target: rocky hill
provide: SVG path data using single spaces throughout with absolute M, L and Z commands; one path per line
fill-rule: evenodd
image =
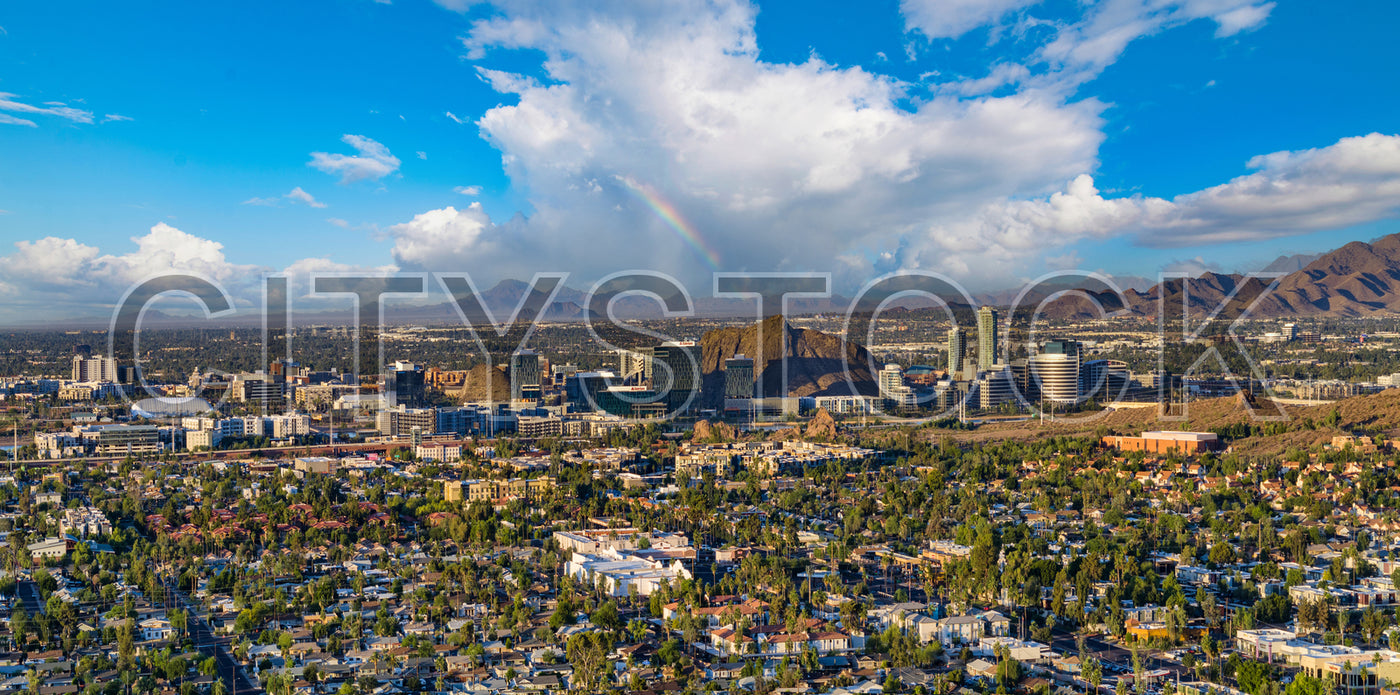
M 707 408 L 721 406 L 724 390 L 724 362 L 738 354 L 754 359 L 755 380 L 760 384 L 760 394 L 767 396 L 782 396 L 783 373 L 781 367 L 786 356 L 788 396 L 851 395 L 853 388 L 856 394 L 873 395 L 878 392 L 875 377 L 870 368 L 870 356 L 864 347 L 854 343 L 847 344 L 838 336 L 811 329 L 793 328 L 780 315 L 749 326 L 718 329 L 707 333 L 701 338 L 702 358 L 702 390 Z M 851 384 L 845 379 L 847 364 L 850 370 Z
M 1260 318 L 1299 316 L 1352 317 L 1400 313 L 1400 233 L 1367 243 L 1353 242 L 1313 259 L 1301 268 L 1282 277 L 1277 288 L 1262 299 L 1251 315 Z M 1268 287 L 1268 281 L 1237 274 L 1207 273 L 1195 278 L 1170 280 L 1143 291 L 1129 289 L 1124 292 L 1126 306 L 1110 293 L 1089 293 L 1110 312 L 1125 309 L 1132 315 L 1153 316 L 1157 314 L 1159 299 L 1165 299 L 1170 310 L 1186 303 L 1192 315 L 1201 315 L 1212 310 L 1227 298 L 1232 297 L 1221 318 L 1238 316 Z M 1085 319 L 1097 315 L 1086 296 L 1070 295 L 1051 302 L 1044 313 L 1047 318 L 1065 320 Z M 1288 258 L 1291 263 L 1301 262 L 1305 257 Z
M 457 393 L 458 400 L 462 402 L 482 401 L 505 402 L 510 401 L 510 381 L 507 370 L 491 365 L 481 364 L 472 368 L 465 377 L 464 385 Z

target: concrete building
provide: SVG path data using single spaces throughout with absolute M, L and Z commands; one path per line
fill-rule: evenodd
M 222 434 L 215 430 L 201 429 L 199 430 L 186 430 L 185 437 L 186 450 L 190 451 L 194 451 L 202 449 L 207 450 L 212 450 L 218 447 L 224 438 Z
M 1173 452 L 1185 455 L 1196 455 L 1221 448 L 1219 438 L 1215 433 L 1201 432 L 1161 431 L 1147 431 L 1136 437 L 1107 435 L 1101 440 L 1104 446 L 1112 447 L 1124 451 L 1140 451 L 1161 454 Z
M 563 433 L 563 421 L 560 417 L 546 416 L 542 417 L 536 416 L 521 416 L 517 418 L 516 427 L 517 434 L 521 437 L 532 438 L 559 436 Z
M 457 443 L 431 442 L 421 444 L 415 447 L 415 455 L 420 461 L 435 462 L 454 462 L 461 459 L 463 451 L 461 444 Z
M 510 357 L 509 373 L 511 389 L 511 397 L 512 401 L 527 400 L 537 400 L 541 397 L 542 379 L 542 369 L 539 355 L 533 350 L 526 349 L 515 353 Z
M 1003 365 L 993 365 L 981 374 L 976 385 L 979 407 L 984 410 L 996 408 L 1006 403 L 1013 403 L 1017 401 L 1013 381 L 1014 377 L 1009 366 Z
M 754 360 L 741 354 L 726 360 L 724 372 L 725 382 L 725 399 L 740 399 L 753 398 L 755 394 L 755 383 Z
M 653 390 L 659 394 L 665 393 L 665 406 L 673 412 L 696 407 L 701 386 L 701 347 L 694 341 L 682 341 L 667 341 L 653 349 L 652 373 L 651 378 Z
M 72 361 L 72 381 L 87 383 L 92 382 L 118 382 L 117 365 L 115 360 L 102 356 L 91 357 L 80 353 L 73 356 Z
M 1065 405 L 1077 404 L 1081 400 L 1080 391 L 1080 372 L 1082 345 L 1076 341 L 1057 340 L 1047 342 L 1042 346 L 1040 351 L 1029 359 L 1030 374 L 1037 387 L 1040 401 L 1050 403 Z
M 437 419 L 437 410 L 432 408 L 422 409 L 409 409 L 401 406 L 397 408 L 382 410 L 376 414 L 376 428 L 380 435 L 397 437 L 409 435 L 416 426 L 422 435 L 431 435 L 436 433 Z
M 395 363 L 385 374 L 382 391 L 390 405 L 402 405 L 408 408 L 422 408 L 426 403 L 426 379 L 424 369 L 419 365 L 400 361 Z
M 664 554 L 658 557 L 642 553 L 625 553 L 605 548 L 596 555 L 574 552 L 565 568 L 565 573 L 576 581 L 585 582 L 586 586 L 602 585 L 604 592 L 612 597 L 627 597 L 634 586 L 639 596 L 649 596 L 665 584 L 669 584 L 678 579 L 691 579 L 692 575 L 678 559 L 667 558 Z
M 887 364 L 877 375 L 880 395 L 886 410 L 894 410 L 913 407 L 917 405 L 917 397 L 913 390 L 904 384 L 902 368 L 897 364 Z
M 965 329 L 954 327 L 949 330 L 947 336 L 947 355 L 949 376 L 955 378 L 964 371 L 965 364 L 965 358 L 967 338 Z
M 285 439 L 296 436 L 307 436 L 310 432 L 310 417 L 302 414 L 286 414 L 273 416 L 266 418 L 271 428 L 271 436 L 275 439 Z
M 978 312 L 978 368 L 984 370 L 999 362 L 998 317 L 998 312 L 990 306 L 982 306 Z
M 1125 362 L 1117 360 L 1096 359 L 1083 362 L 1080 371 L 1080 398 L 1087 400 L 1093 400 L 1103 403 L 1115 402 L 1125 393 L 1130 381 L 1130 373 Z

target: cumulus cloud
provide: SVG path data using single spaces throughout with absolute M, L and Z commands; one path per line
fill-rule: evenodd
M 1174 198 L 1172 214 L 1163 218 L 1148 218 L 1154 233 L 1140 237 L 1143 243 L 1156 246 L 1178 246 L 1192 244 L 1250 241 L 1347 227 L 1400 215 L 1400 135 L 1374 134 L 1345 138 L 1328 147 L 1296 151 L 1283 151 L 1251 158 L 1247 166 L 1258 171 L 1210 188 Z
M 474 202 L 460 210 L 451 206 L 422 213 L 411 220 L 388 228 L 387 235 L 394 240 L 392 255 L 398 265 L 410 268 L 450 269 L 466 270 L 477 264 L 482 254 L 489 253 L 496 244 L 492 237 L 497 229 L 479 203 Z
M 525 48 L 547 56 L 540 78 L 482 67 L 479 76 L 512 100 L 485 113 L 478 121 L 483 136 L 502 152 L 503 166 L 515 185 L 527 191 L 534 212 L 498 235 L 532 260 L 595 275 L 625 268 L 654 268 L 697 278 L 711 269 L 701 245 L 714 249 L 724 270 L 828 268 L 833 252 L 885 247 L 935 219 L 960 219 L 974 214 L 986 200 L 1042 195 L 1097 164 L 1102 104 L 1031 91 L 971 98 L 951 94 L 913 101 L 901 82 L 857 67 L 842 68 L 815 57 L 794 65 L 761 60 L 754 31 L 755 7 L 744 2 L 694 0 L 670 4 L 641 3 L 575 4 L 504 2 L 498 15 L 476 21 L 463 40 L 469 56 Z M 477 256 L 479 262 L 504 272 L 519 260 Z
M 454 187 L 453 191 L 459 194 L 469 196 L 479 196 L 482 190 L 481 186 L 477 185 L 473 185 L 469 186 L 460 186 Z
M 482 136 L 500 151 L 505 174 L 530 199 L 531 215 L 494 223 L 479 207 L 434 209 L 392 229 L 395 262 L 408 269 L 470 269 L 522 278 L 537 270 L 565 270 L 591 277 L 629 268 L 661 269 L 704 288 L 711 270 L 830 270 L 856 276 L 903 267 L 935 268 L 971 280 L 998 282 L 985 269 L 1000 268 L 1007 278 L 1048 261 L 1060 266 L 1077 258 L 1064 249 L 1077 241 L 1131 235 L 1144 245 L 1183 245 L 1299 232 L 1388 214 L 1394 195 L 1385 185 L 1367 190 L 1354 166 L 1333 161 L 1355 145 L 1268 156 L 1251 163 L 1256 172 L 1211 189 L 1168 198 L 1106 196 L 1094 185 L 1105 105 L 1070 90 L 1114 61 L 1132 41 L 1196 19 L 1212 20 L 1223 37 L 1266 22 L 1272 4 L 1250 0 L 1112 0 L 1086 5 L 1078 18 L 1052 25 L 1027 62 L 994 66 L 987 76 L 937 85 L 927 97 L 911 94 L 909 84 L 865 69 L 833 65 L 815 57 L 790 65 L 762 60 L 754 31 L 755 6 L 740 0 L 689 0 L 665 4 L 625 1 L 563 5 L 532 0 L 501 0 L 490 15 L 474 21 L 462 40 L 467 56 L 480 62 L 476 75 L 507 98 L 476 120 Z M 904 5 L 913 29 L 932 36 L 955 36 L 978 23 L 1035 22 L 1036 2 L 921 4 L 911 0 Z M 545 55 L 538 73 L 501 71 L 492 61 L 507 50 Z M 953 8 L 935 18 L 917 19 L 921 7 Z M 1346 185 L 1325 185 L 1324 168 Z
M 1246 242 L 1348 227 L 1400 215 L 1400 136 L 1376 134 L 1347 138 L 1327 147 L 1267 154 L 1252 158 L 1247 164 L 1254 172 L 1206 189 L 1168 198 L 1137 196 L 1105 199 L 1087 174 L 1074 178 L 1064 190 L 1042 199 L 1005 200 L 989 204 L 975 215 L 953 223 L 933 225 L 906 245 L 901 264 L 930 267 L 951 262 L 965 273 L 973 266 L 960 260 L 969 253 L 980 259 L 1014 263 L 1028 259 L 1052 245 L 1064 245 L 1084 240 L 1132 234 L 1138 244 L 1151 247 L 1178 247 L 1230 242 Z
M 124 252 L 110 252 L 70 238 L 47 237 L 15 242 L 11 253 L 0 256 L 0 320 L 29 320 L 38 309 L 52 316 L 62 316 L 64 311 L 94 319 L 108 315 L 117 301 L 134 285 L 153 276 L 171 274 L 196 274 L 214 282 L 234 298 L 236 307 L 255 310 L 262 306 L 262 276 L 275 272 L 288 277 L 295 297 L 305 298 L 309 293 L 311 275 L 353 272 L 380 275 L 398 270 L 394 265 L 367 266 L 341 263 L 325 258 L 300 259 L 279 270 L 272 267 L 231 262 L 225 255 L 223 244 L 160 222 L 143 235 L 129 238 L 133 246 Z M 174 307 L 176 313 L 194 309 L 190 305 Z
M 313 196 L 298 186 L 282 196 L 261 198 L 257 197 L 251 198 L 243 202 L 244 205 L 249 205 L 271 207 L 278 207 L 284 203 L 303 204 L 313 208 L 327 208 L 326 204 L 316 200 Z
M 72 122 L 89 124 L 93 122 L 93 114 L 89 111 L 70 107 L 62 102 L 47 102 L 41 106 L 37 106 L 22 102 L 17 100 L 17 95 L 12 93 L 0 92 L 0 112 L 20 113 L 30 115 L 58 117 Z M 36 123 L 31 120 L 0 113 L 0 123 L 37 127 Z
M 22 316 L 27 309 L 41 307 L 50 312 L 66 306 L 75 310 L 108 309 L 135 284 L 153 275 L 173 273 L 196 273 L 229 289 L 233 295 L 248 294 L 259 270 L 257 266 L 235 264 L 225 258 L 222 244 L 190 234 L 161 222 L 151 228 L 146 235 L 130 238 L 135 249 L 121 254 L 103 253 L 99 248 L 71 239 L 52 237 L 15 242 L 13 253 L 0 257 L 0 277 L 5 277 L 5 306 Z
M 341 176 L 340 184 L 346 184 L 362 180 L 378 180 L 396 172 L 401 164 L 400 160 L 391 154 L 388 148 L 376 141 L 360 135 L 347 134 L 342 137 L 342 141 L 356 150 L 357 154 L 353 155 L 321 152 L 313 152 L 308 165 L 327 173 Z

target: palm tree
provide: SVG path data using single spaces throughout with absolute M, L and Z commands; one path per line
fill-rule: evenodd
M 1088 692 L 1093 693 L 1097 693 L 1103 677 L 1102 665 L 1096 657 L 1088 656 L 1081 661 L 1081 673 L 1090 687 Z

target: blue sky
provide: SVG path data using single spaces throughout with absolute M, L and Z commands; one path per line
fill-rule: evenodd
M 12 3 L 0 14 L 0 290 L 12 315 L 41 306 L 89 315 L 139 277 L 169 270 L 202 271 L 244 297 L 258 273 L 389 269 L 467 271 L 484 284 L 547 270 L 571 271 L 576 287 L 614 270 L 645 268 L 670 272 L 704 295 L 713 270 L 830 270 L 842 289 L 900 267 L 939 270 L 977 289 L 998 289 L 1064 266 L 1150 277 L 1165 268 L 1248 270 L 1284 253 L 1316 252 L 1400 230 L 1393 218 L 1400 192 L 1400 84 L 1384 50 L 1400 9 L 1378 1 L 1344 14 L 1320 3 L 1213 0 L 770 2 L 709 1 L 469 4 L 462 0 L 338 0 L 305 3 L 173 4 L 151 9 L 102 3 Z

